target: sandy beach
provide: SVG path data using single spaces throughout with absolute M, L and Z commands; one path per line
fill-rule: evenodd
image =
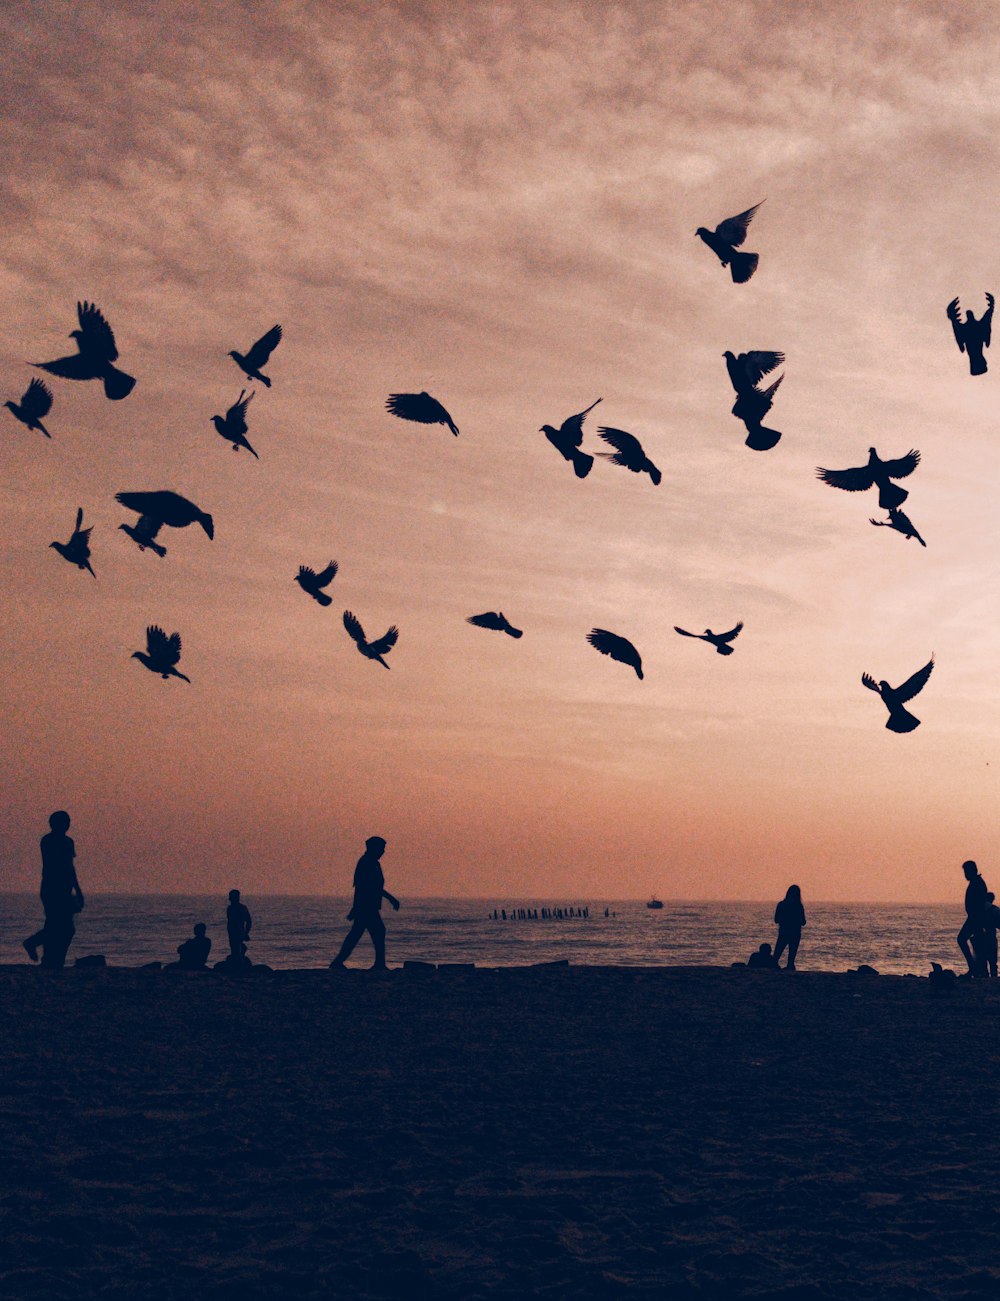
M 504 1297 L 937 1298 L 995 1296 L 1000 1282 L 995 1044 L 1000 988 L 981 981 L 935 997 L 924 979 L 706 969 L 550 969 L 388 974 L 292 972 L 245 977 L 117 970 L 46 972 L 0 969 L 4 1239 L 0 1284 L 4 1296 L 65 1298 Z

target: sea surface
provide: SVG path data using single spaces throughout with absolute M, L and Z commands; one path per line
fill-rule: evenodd
M 649 910 L 643 901 L 579 899 L 501 900 L 410 898 L 396 914 L 386 905 L 383 914 L 388 930 L 387 954 L 390 967 L 412 958 L 432 962 L 471 962 L 481 966 L 513 966 L 567 958 L 572 964 L 625 966 L 724 965 L 745 959 L 763 940 L 774 942 L 773 903 L 666 902 L 662 911 Z M 960 899 L 955 906 L 810 903 L 806 901 L 807 922 L 797 964 L 802 969 L 841 971 L 864 962 L 887 974 L 926 974 L 932 959 L 960 971 L 964 965 L 954 939 L 965 917 Z M 213 945 L 211 962 L 226 955 L 225 896 L 100 894 L 88 893 L 69 958 L 102 953 L 110 965 L 132 966 L 175 959 L 177 944 L 191 935 L 194 922 L 206 922 Z M 349 899 L 326 896 L 245 896 L 254 919 L 250 958 L 277 968 L 326 967 L 348 929 Z M 42 924 L 42 909 L 37 894 L 0 894 L 0 963 L 28 963 L 20 941 Z M 588 909 L 590 916 L 510 921 L 512 909 Z M 373 952 L 365 935 L 348 965 L 369 966 Z M 508 921 L 493 920 L 493 909 L 507 909 Z

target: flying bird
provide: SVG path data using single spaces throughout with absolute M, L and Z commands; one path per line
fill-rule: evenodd
M 154 544 L 153 540 L 163 526 L 182 528 L 196 522 L 202 527 L 210 539 L 214 538 L 214 523 L 211 515 L 202 511 L 192 502 L 180 495 L 168 490 L 145 492 L 124 492 L 116 494 L 116 500 L 128 509 L 137 512 L 140 517 L 135 527 L 120 525 L 120 529 L 126 532 L 143 550 L 147 545 L 161 556 L 165 554 L 165 549 Z
M 633 668 L 638 678 L 643 679 L 641 658 L 635 646 L 628 640 L 605 629 L 595 628 L 587 635 L 587 641 L 602 654 Z
M 228 354 L 251 380 L 259 380 L 267 387 L 271 387 L 271 380 L 261 372 L 261 367 L 266 364 L 271 354 L 283 337 L 281 325 L 276 325 L 255 342 L 246 355 L 232 349 Z
M 112 330 L 101 312 L 94 304 L 77 302 L 79 328 L 68 335 L 76 340 L 78 350 L 76 354 L 45 363 L 31 363 L 37 367 L 62 378 L 81 381 L 99 379 L 103 381 L 106 396 L 111 400 L 120 400 L 126 397 L 135 386 L 136 380 L 111 364 L 119 357 Z
M 921 546 L 926 547 L 926 542 L 916 529 L 907 515 L 897 508 L 888 510 L 889 519 L 885 521 L 880 521 L 870 517 L 870 524 L 879 527 L 888 527 L 901 533 L 906 539 L 915 538 Z
M 174 676 L 190 683 L 190 679 L 176 668 L 181 654 L 181 638 L 178 631 L 168 637 L 160 627 L 153 625 L 146 629 L 147 648 L 146 652 L 134 652 L 131 657 L 137 659 L 151 672 L 160 674 L 164 680 Z
M 839 470 L 817 469 L 817 476 L 828 485 L 848 491 L 864 491 L 877 484 L 879 491 L 879 506 L 888 511 L 900 506 L 909 495 L 907 491 L 892 483 L 891 480 L 909 476 L 920 462 L 920 451 L 912 450 L 903 457 L 887 461 L 880 461 L 875 448 L 870 448 L 867 466 Z
M 326 568 L 317 574 L 313 569 L 307 566 L 301 565 L 298 574 L 294 579 L 304 591 L 322 606 L 329 606 L 333 599 L 322 590 L 328 586 L 338 572 L 338 563 L 331 560 Z
M 662 478 L 661 471 L 647 457 L 638 439 L 628 432 L 611 427 L 598 427 L 598 434 L 606 443 L 615 448 L 614 452 L 597 454 L 616 464 L 624 467 L 637 474 L 643 472 L 648 473 L 654 485 L 658 486 Z
M 583 411 L 566 419 L 558 430 L 547 424 L 542 426 L 539 431 L 544 433 L 550 442 L 566 460 L 572 462 L 576 476 L 582 479 L 587 476 L 593 465 L 593 456 L 579 450 L 582 442 L 582 425 L 586 416 L 603 398 L 599 398 Z
M 345 611 L 343 617 L 344 626 L 356 644 L 360 653 L 366 657 L 378 662 L 387 669 L 390 667 L 383 658 L 395 645 L 398 639 L 398 630 L 396 626 L 391 626 L 381 639 L 369 643 L 366 639 L 363 629 L 356 617 L 349 611 Z
M 946 310 L 960 351 L 968 355 L 971 375 L 985 374 L 988 368 L 983 349 L 990 347 L 991 337 L 991 324 L 994 307 L 994 296 L 986 292 L 987 308 L 981 318 L 977 320 L 971 311 L 966 310 L 964 323 L 960 318 L 960 306 L 958 296 L 951 301 Z
M 763 201 L 743 212 L 723 221 L 712 231 L 700 226 L 695 232 L 719 258 L 723 267 L 729 266 L 733 283 L 744 283 L 750 279 L 756 270 L 759 258 L 758 254 L 736 251 L 744 242 L 750 222 Z
M 892 688 L 884 679 L 877 682 L 867 672 L 862 675 L 862 682 L 864 686 L 880 695 L 889 712 L 889 717 L 884 727 L 898 733 L 910 732 L 920 725 L 920 721 L 902 706 L 919 693 L 926 684 L 934 667 L 933 655 L 930 661 L 897 688 Z
M 443 405 L 426 392 L 416 393 L 396 393 L 390 395 L 385 404 L 387 411 L 400 419 L 427 424 L 446 424 L 454 436 L 459 436 L 459 429 Z
M 30 429 L 37 429 L 48 438 L 52 438 L 41 419 L 51 410 L 53 400 L 51 392 L 42 380 L 35 378 L 30 383 L 19 403 L 8 401 L 4 404 L 20 422 Z
M 247 407 L 255 395 L 252 391 L 248 397 L 242 389 L 239 398 L 227 411 L 224 418 L 218 415 L 212 416 L 212 422 L 220 436 L 232 443 L 234 451 L 238 451 L 241 446 L 246 448 L 257 460 L 259 455 L 246 439 L 248 428 L 246 420 Z
M 781 432 L 763 427 L 762 421 L 773 405 L 773 398 L 784 377 L 780 376 L 767 388 L 762 390 L 757 387 L 761 379 L 786 361 L 782 352 L 755 350 L 737 355 L 727 350 L 723 355 L 726 361 L 727 370 L 737 398 L 731 410 L 732 414 L 743 422 L 747 429 L 746 445 L 755 450 L 770 450 L 781 440 Z
M 704 634 L 694 634 L 679 627 L 674 627 L 675 632 L 684 636 L 703 640 L 714 646 L 719 655 L 729 655 L 733 653 L 734 649 L 730 643 L 738 636 L 744 626 L 742 621 L 728 632 L 717 634 L 706 628 Z
M 53 548 L 68 562 L 82 570 L 86 569 L 96 578 L 95 574 L 90 563 L 91 552 L 89 546 L 89 539 L 93 528 L 82 529 L 83 509 L 78 507 L 75 527 L 70 540 L 66 543 L 54 541 L 48 545 Z
M 466 622 L 477 627 L 504 632 L 513 638 L 518 639 L 523 636 L 523 631 L 512 626 L 502 612 L 486 612 L 481 614 L 468 617 Z

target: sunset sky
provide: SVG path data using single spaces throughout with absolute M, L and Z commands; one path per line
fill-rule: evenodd
M 99 385 L 52 379 L 51 443 L 0 411 L 0 552 L 3 570 L 0 885 L 37 889 L 39 837 L 53 808 L 71 811 L 84 890 L 344 892 L 366 835 L 384 835 L 389 886 L 400 896 L 773 898 L 797 880 L 808 899 L 961 900 L 965 857 L 1000 884 L 1000 597 L 996 487 L 1000 479 L 1000 343 L 985 377 L 971 378 L 944 313 L 955 294 L 979 313 L 985 289 L 1000 293 L 1000 46 L 992 4 L 281 4 L 80 5 L 49 0 L 2 10 L 5 118 L 0 175 L 0 400 L 20 398 L 37 362 L 70 352 L 78 298 L 102 307 L 137 388 L 123 403 L 107 402 Z M 869 526 L 877 494 L 842 494 L 817 481 L 814 467 L 863 465 L 871 444 L 886 458 L 921 450 L 905 507 L 929 546 Z M 600 460 L 582 482 L 539 433 L 598 398 L 583 444 L 596 452 L 599 423 L 634 431 L 664 473 L 661 487 Z M 747 450 L 721 353 L 783 349 L 787 374 L 768 422 L 785 434 L 771 453 Z M 217 535 L 165 530 L 166 558 L 139 552 L 121 531 L 116 491 L 174 488 L 214 515 Z M 286 331 L 248 415 L 260 462 L 230 450 L 209 423 L 238 397 L 242 376 L 230 358 L 278 321 Z M 693 232 L 764 200 L 744 246 L 761 254 L 755 279 L 737 286 Z M 899 684 L 935 653 L 936 671 L 912 707 L 923 726 L 895 736 L 861 672 Z M 132 659 L 150 622 L 183 634 L 185 682 L 159 680 Z M 396 421 L 383 408 L 388 393 L 425 389 L 445 403 L 462 432 Z M 358 655 L 340 620 L 348 608 L 372 637 L 399 625 L 389 673 Z M 47 547 L 69 537 L 78 505 L 93 529 L 94 582 Z M 594 625 L 628 636 L 643 654 L 645 681 L 586 644 Z M 300 562 L 318 567 L 341 564 L 323 610 L 292 582 Z M 671 629 L 723 629 L 746 623 L 729 659 Z M 466 625 L 466 615 L 499 608 L 526 633 L 520 642 Z

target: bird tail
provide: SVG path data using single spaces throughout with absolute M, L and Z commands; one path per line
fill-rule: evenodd
M 380 656 L 375 656 L 376 661 L 389 671 L 390 667 L 384 659 Z
M 926 542 L 918 532 L 914 529 L 912 536 L 919 542 L 921 546 L 926 548 Z
M 885 726 L 889 730 L 898 733 L 907 733 L 916 729 L 921 721 L 901 706 L 891 712 Z
M 715 646 L 717 653 L 721 655 L 730 655 L 734 653 L 734 649 L 732 646 L 725 644 Z
M 315 598 L 320 605 L 324 606 L 328 606 L 332 604 L 332 598 L 328 595 L 322 592 L 315 592 Z
M 593 465 L 594 457 L 577 449 L 573 449 L 572 458 L 574 469 L 576 476 L 582 479 L 588 475 Z
M 970 374 L 974 376 L 987 373 L 988 368 L 986 358 L 981 354 L 977 356 L 970 355 Z
M 88 559 L 84 563 L 87 570 L 91 573 L 92 577 L 96 579 L 96 575 Z
M 167 552 L 165 547 L 157 543 L 154 540 L 150 539 L 143 544 L 155 552 L 155 554 L 161 558 L 165 557 Z
M 662 477 L 661 471 L 654 465 L 650 462 L 647 462 L 647 469 L 652 482 L 654 486 L 658 486 L 661 483 Z
M 190 678 L 185 675 L 175 668 L 174 671 L 174 675 L 181 679 L 190 684 L 191 682 Z
M 250 445 L 248 441 L 244 440 L 244 445 L 247 449 L 254 457 L 256 459 L 260 459 L 254 448 Z
M 106 369 L 103 376 L 105 393 L 107 398 L 115 401 L 123 399 L 130 394 L 136 383 L 135 379 L 110 364 Z
M 729 256 L 729 260 L 732 279 L 734 283 L 745 283 L 752 277 L 758 265 L 759 255 L 755 253 L 733 251 Z
M 271 380 L 260 372 L 256 372 L 253 378 L 257 378 L 266 387 L 271 388 Z
M 887 510 L 891 510 L 900 506 L 908 497 L 908 491 L 893 482 L 888 482 L 880 489 L 879 502 L 880 507 Z
M 447 422 L 450 430 L 455 437 L 459 436 L 459 430 L 457 426 L 453 421 L 449 418 Z
M 36 426 L 46 437 L 51 439 L 51 435 L 47 429 L 44 425 L 40 420 L 36 420 Z
M 505 630 L 511 637 L 518 639 L 523 636 L 523 631 L 508 624 Z
M 758 451 L 764 451 L 769 450 L 776 446 L 782 436 L 781 432 L 757 425 L 748 428 L 748 435 L 744 443 L 752 449 Z

